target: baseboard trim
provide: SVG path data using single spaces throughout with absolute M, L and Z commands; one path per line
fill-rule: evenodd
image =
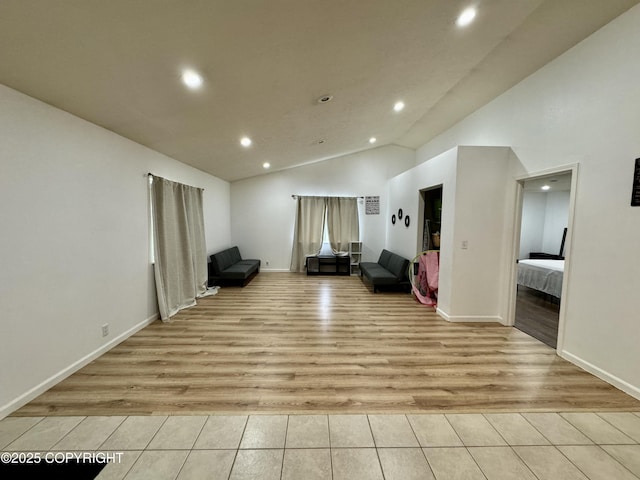
M 261 271 L 266 272 L 291 272 L 289 271 L 291 270 L 287 269 L 269 268 L 261 267 Z
M 504 325 L 503 319 L 499 316 L 453 316 L 448 314 L 439 308 L 436 308 L 436 313 L 440 316 L 447 321 L 454 323 L 460 322 L 475 323 L 499 323 Z
M 558 351 L 558 355 L 570 362 L 622 391 L 639 400 L 640 400 L 640 388 L 630 384 L 627 382 L 581 358 L 565 350 L 561 351 Z
M 71 375 L 120 343 L 150 324 L 160 317 L 157 313 L 139 323 L 112 340 L 55 374 L 20 396 L 4 405 L 0 409 L 0 420 L 4 418 L 28 403 L 58 383 Z

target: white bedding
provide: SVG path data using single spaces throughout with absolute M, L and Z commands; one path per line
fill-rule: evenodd
M 518 264 L 518 284 L 549 294 L 561 299 L 562 283 L 564 267 L 564 260 L 530 259 L 525 260 L 520 260 Z

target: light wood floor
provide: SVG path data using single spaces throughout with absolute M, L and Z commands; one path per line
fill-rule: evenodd
M 357 277 L 309 277 L 299 274 L 261 272 L 246 288 L 223 287 L 217 295 L 200 300 L 198 306 L 179 313 L 170 324 L 155 322 L 16 412 L 20 416 L 55 415 L 109 415 L 263 413 L 377 413 L 529 411 L 640 410 L 640 402 L 558 357 L 554 350 L 514 328 L 491 324 L 451 324 L 439 318 L 432 310 L 415 302 L 410 295 L 400 292 L 374 293 Z

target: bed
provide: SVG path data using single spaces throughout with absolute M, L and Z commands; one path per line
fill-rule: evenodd
M 518 261 L 518 277 L 517 284 L 540 291 L 561 299 L 562 284 L 564 267 L 564 260 L 538 259 L 527 259 Z

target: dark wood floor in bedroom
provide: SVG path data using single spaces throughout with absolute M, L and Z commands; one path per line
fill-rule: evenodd
M 261 272 L 247 287 L 223 287 L 217 295 L 199 300 L 197 306 L 180 312 L 171 323 L 154 322 L 13 414 L 20 416 L 83 415 L 175 415 L 255 413 L 371 413 L 573 411 L 640 411 L 640 402 L 557 356 L 555 350 L 517 329 L 496 324 L 466 324 L 445 322 L 431 308 L 420 305 L 406 292 L 383 292 L 375 294 L 357 277 L 308 277 L 302 274 Z
M 515 327 L 548 345 L 553 348 L 556 348 L 557 342 L 560 304 L 559 306 L 559 300 L 541 292 L 522 286 L 518 286 L 517 300 L 516 301 Z

